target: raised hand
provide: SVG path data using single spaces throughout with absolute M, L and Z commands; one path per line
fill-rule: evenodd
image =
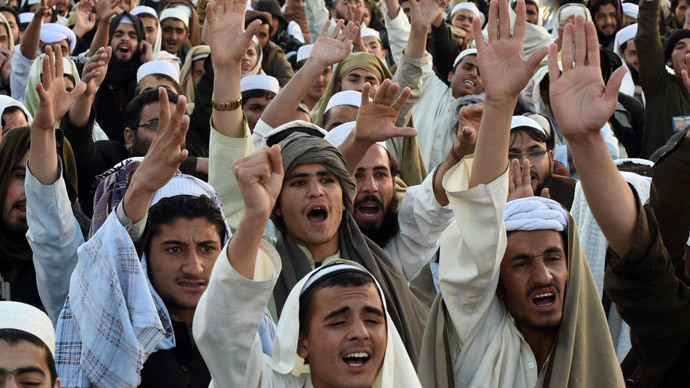
M 77 84 L 72 92 L 67 92 L 65 88 L 64 77 L 63 78 L 64 71 L 62 53 L 59 45 L 52 46 L 48 45 L 45 48 L 45 55 L 43 59 L 43 68 L 42 81 L 35 86 L 40 100 L 38 109 L 34 118 L 34 122 L 38 128 L 45 130 L 53 130 L 55 122 L 59 120 L 70 108 L 78 97 L 82 95 L 86 90 L 86 85 L 83 81 Z
M 681 70 L 681 73 L 684 84 L 687 90 L 690 92 L 690 77 L 688 76 L 688 72 L 686 69 L 682 69 L 684 70 Z M 690 63 L 690 54 L 687 54 L 686 57 L 686 63 Z
M 282 165 L 282 159 L 279 145 L 275 145 L 270 148 L 264 147 L 251 154 L 236 161 L 233 166 L 234 172 L 238 182 L 242 195 L 244 201 L 246 214 L 255 217 L 268 219 L 273 209 L 282 187 L 284 173 Z
M 363 86 L 361 103 L 357 118 L 356 126 L 353 132 L 356 141 L 368 142 L 372 144 L 376 142 L 383 141 L 396 136 L 404 136 L 409 137 L 416 136 L 417 132 L 412 128 L 403 128 L 395 126 L 398 115 L 405 104 L 410 94 L 410 88 L 405 88 L 397 99 L 394 99 L 399 89 L 399 85 L 387 79 L 381 85 L 374 96 L 373 100 L 369 101 L 371 85 L 367 83 Z
M 526 61 L 524 56 L 523 45 L 526 26 L 525 5 L 523 0 L 518 0 L 516 8 L 516 16 L 512 36 L 510 30 L 509 4 L 507 0 L 492 0 L 490 5 L 487 29 L 488 33 L 488 42 L 485 41 L 481 30 L 479 18 L 474 18 L 473 27 L 478 53 L 477 59 L 484 84 L 486 95 L 485 101 L 500 102 L 516 98 L 521 90 L 527 85 L 546 53 L 546 48 L 539 49 Z
M 102 22 L 108 21 L 111 17 L 117 14 L 117 8 L 119 4 L 119 0 L 96 0 L 95 4 L 96 14 L 99 20 Z
M 562 49 L 561 53 L 563 70 L 562 75 L 558 69 L 557 48 L 552 44 L 549 48 L 549 56 L 548 61 L 550 85 L 550 104 L 560 130 L 566 137 L 594 133 L 598 133 L 603 126 L 613 113 L 617 104 L 618 91 L 626 69 L 622 67 L 618 69 L 611 75 L 608 85 L 604 85 L 600 68 L 600 55 L 597 34 L 593 22 L 585 22 L 583 15 L 578 15 L 575 19 L 575 26 L 565 25 Z
M 90 31 L 95 27 L 96 21 L 96 14 L 93 13 L 94 5 L 91 0 L 82 0 L 76 5 L 75 10 L 75 24 L 73 30 L 77 36 L 81 37 L 85 34 Z
M 108 68 L 108 64 L 112 54 L 112 47 L 103 48 L 103 47 L 98 50 L 96 54 L 91 57 L 84 66 L 82 76 L 82 80 L 86 85 L 85 95 L 91 95 L 95 94 L 96 90 L 104 80 Z
M 151 44 L 148 42 L 144 40 L 143 40 L 139 43 L 140 59 L 142 63 L 144 63 L 149 62 L 154 60 L 153 48 Z
M 413 27 L 423 28 L 425 34 L 431 25 L 443 11 L 448 2 L 444 0 L 422 0 L 420 1 L 409 1 L 410 9 L 410 21 Z
M 324 68 L 344 60 L 351 53 L 351 45 L 354 38 L 358 35 L 359 27 L 354 23 L 349 23 L 346 27 L 343 20 L 338 20 L 330 36 L 328 34 L 328 30 L 332 21 L 328 20 L 323 27 L 320 37 L 316 41 L 309 56 L 309 60 L 316 62 Z
M 214 67 L 230 67 L 240 69 L 237 65 L 241 60 L 250 44 L 255 33 L 262 21 L 254 20 L 245 30 L 244 23 L 247 0 L 216 0 L 207 2 L 206 9 L 206 19 L 204 31 L 206 40 L 211 48 Z
M 147 214 L 151 199 L 154 193 L 170 181 L 178 169 L 180 165 L 188 156 L 188 151 L 181 148 L 189 126 L 189 117 L 185 115 L 186 105 L 186 100 L 185 96 L 179 96 L 174 112 L 170 114 L 170 106 L 166 89 L 161 87 L 158 89 L 159 95 L 159 127 L 153 140 L 141 164 L 134 175 L 123 200 L 125 213 L 132 221 L 137 222 Z

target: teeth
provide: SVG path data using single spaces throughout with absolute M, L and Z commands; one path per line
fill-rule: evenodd
M 355 353 L 351 353 L 346 355 L 345 357 L 348 358 L 364 358 L 370 356 L 365 352 L 359 352 Z
M 469 80 L 465 80 L 464 83 L 471 86 L 475 86 L 474 82 L 473 82 Z
M 549 292 L 548 293 L 544 293 L 536 295 L 534 298 L 550 297 L 553 296 L 553 293 Z

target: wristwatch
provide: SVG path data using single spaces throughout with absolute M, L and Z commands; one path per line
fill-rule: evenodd
M 242 101 L 242 97 L 240 96 L 237 100 L 225 102 L 220 102 L 216 101 L 214 97 L 212 97 L 212 103 L 213 109 L 220 111 L 226 111 L 238 109 L 241 105 Z

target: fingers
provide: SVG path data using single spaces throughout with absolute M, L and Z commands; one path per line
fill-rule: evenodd
M 510 19 L 508 1 L 506 0 L 498 0 L 499 29 L 499 39 L 510 39 L 511 35 L 510 28 Z
M 396 100 L 393 104 L 392 106 L 398 114 L 399 114 L 409 98 L 411 94 L 411 90 L 409 87 L 405 87 L 398 98 Z
M 488 40 L 488 44 L 495 42 L 498 38 L 499 31 L 497 22 L 498 14 L 498 1 L 494 0 L 490 2 L 489 13 L 489 18 L 487 26 Z M 479 35 L 475 34 L 475 37 Z
M 169 126 L 172 131 L 172 136 L 177 146 L 181 146 L 184 141 L 187 130 L 189 126 L 189 117 L 185 115 L 186 105 L 186 98 L 183 96 L 179 96 L 178 101 L 176 105 L 170 121 Z
M 688 75 L 687 69 L 686 71 L 685 69 L 681 71 L 683 82 L 687 90 L 690 92 L 690 78 Z M 686 63 L 688 63 L 687 61 Z
M 331 20 L 327 20 L 324 25 L 319 36 L 322 37 L 327 37 L 328 35 L 328 31 L 330 27 L 331 23 Z
M 550 192 L 548 188 L 544 188 L 541 193 L 541 195 L 543 198 L 550 199 Z
M 360 29 L 358 25 L 355 23 L 348 23 L 348 24 L 344 29 L 342 34 L 340 38 L 340 40 L 344 42 L 348 40 L 352 41 L 356 38 L 359 33 Z
M 530 56 L 526 63 L 529 69 L 529 74 L 534 74 L 538 68 L 546 54 L 548 53 L 549 49 L 548 47 L 541 47 Z
M 515 191 L 520 184 L 520 170 L 519 163 L 517 159 L 510 160 L 509 173 L 509 193 Z
M 391 80 L 387 79 L 382 82 L 375 94 L 373 99 L 375 104 L 384 104 L 388 93 L 392 83 Z
M 394 127 L 393 129 L 387 138 L 398 137 L 413 137 L 417 136 L 418 133 L 416 129 L 408 127 Z
M 338 35 L 343 28 L 344 24 L 345 26 L 344 20 L 340 19 L 338 19 L 336 24 L 334 27 L 330 37 L 333 39 L 337 39 Z
M 42 82 L 46 90 L 50 89 L 50 85 L 52 84 L 54 72 L 54 63 L 52 59 L 53 58 L 52 53 L 52 47 L 48 44 L 45 49 L 45 56 L 42 63 L 43 67 Z
M 169 102 L 167 92 L 165 88 L 159 86 L 158 90 L 159 98 L 159 133 L 165 131 L 168 126 L 170 119 Z
M 586 39 L 587 49 L 588 53 L 587 55 L 586 64 L 593 66 L 600 67 L 600 55 L 598 38 L 595 25 L 590 21 L 585 23 Z
M 513 31 L 513 38 L 519 41 L 524 41 L 524 38 L 526 26 L 526 6 L 523 0 L 518 0 L 515 8 L 516 16 Z
M 369 97 L 371 89 L 371 84 L 368 82 L 366 82 L 363 87 L 361 94 L 361 105 L 359 106 L 364 106 L 370 104 Z
M 207 24 L 211 27 L 215 24 L 216 18 L 216 14 L 214 6 L 214 1 L 209 1 L 206 5 L 206 14 L 207 16 L 205 20 L 205 24 Z
M 557 56 L 558 52 L 558 48 L 556 44 L 552 43 L 548 48 L 548 72 L 550 84 L 555 83 L 560 77 L 560 72 L 558 66 L 558 58 Z M 563 63 L 564 68 L 566 63 Z
M 473 30 L 477 49 L 480 53 L 486 46 L 486 44 L 481 28 L 481 26 L 479 18 L 475 18 L 474 20 L 473 18 Z
M 82 81 L 77 84 L 73 90 L 73 91 L 69 93 L 70 98 L 74 101 L 75 100 L 86 92 L 87 87 L 86 82 L 82 80 Z
M 561 54 L 563 70 L 565 72 L 569 71 L 573 66 L 573 25 L 567 24 L 564 29 L 562 41 L 562 47 Z
M 54 68 L 53 77 L 57 77 L 59 76 L 61 77 L 64 73 L 64 66 L 62 52 L 61 48 L 59 45 L 55 45 L 54 48 L 55 53 Z
M 589 46 L 589 35 L 585 25 L 584 17 L 578 14 L 575 19 L 574 40 L 574 60 L 575 66 L 581 66 L 585 65 L 587 58 Z M 598 44 L 596 44 L 597 48 L 597 57 L 598 55 Z M 596 37 L 596 31 L 595 34 Z
M 244 35 L 246 42 L 247 40 L 247 45 L 251 43 L 252 38 L 255 34 L 258 29 L 261 25 L 262 24 L 261 20 L 256 20 L 252 21 L 249 26 L 245 29 Z
M 271 146 L 269 153 L 271 168 L 271 173 L 279 175 L 282 177 L 284 175 L 283 168 L 281 150 L 280 145 L 275 145 Z
M 526 158 L 522 160 L 521 171 L 521 184 L 523 187 L 527 187 L 527 186 L 531 187 L 530 166 L 530 161 Z

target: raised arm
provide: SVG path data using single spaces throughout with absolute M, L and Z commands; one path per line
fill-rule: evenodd
M 98 0 L 95 5 L 98 21 L 97 29 L 92 41 L 89 51 L 87 55 L 90 56 L 94 55 L 100 47 L 105 47 L 109 45 L 111 18 L 117 13 L 116 10 L 120 0 Z
M 112 53 L 112 48 L 108 47 L 104 48 L 102 47 L 92 56 L 84 66 L 82 76 L 82 80 L 86 85 L 85 92 L 76 101 L 69 110 L 68 116 L 71 123 L 77 127 L 85 127 L 88 123 L 92 107 L 94 102 L 96 90 L 104 80 Z
M 34 12 L 34 16 L 22 36 L 22 40 L 20 46 L 20 50 L 23 56 L 30 60 L 32 60 L 36 58 L 39 46 L 41 25 L 43 24 L 43 17 L 46 10 L 54 5 L 55 0 L 42 0 Z
M 505 172 L 508 165 L 509 138 L 511 117 L 520 92 L 531 78 L 546 53 L 546 48 L 539 49 L 525 62 L 523 47 L 526 22 L 524 1 L 518 1 L 516 8 L 516 16 L 513 35 L 510 31 L 510 21 L 507 0 L 497 0 L 490 3 L 488 29 L 488 42 L 485 41 L 481 30 L 479 18 L 475 18 L 473 25 L 478 53 L 478 62 L 486 92 L 482 118 L 477 139 L 475 158 L 472 169 L 470 188 L 482 184 L 487 184 Z
M 436 21 L 442 13 L 443 9 L 437 0 L 422 0 L 418 3 L 415 1 L 410 1 L 411 11 L 411 28 L 409 37 L 404 54 L 412 58 L 422 58 L 426 52 L 427 34 L 431 25 Z
M 240 105 L 233 105 L 237 101 L 241 102 L 240 84 L 241 74 L 241 60 L 250 44 L 256 30 L 262 22 L 257 19 L 244 29 L 244 21 L 247 0 L 220 0 L 206 4 L 206 21 L 205 36 L 211 49 L 214 72 L 214 80 L 212 101 L 222 104 L 227 103 L 231 105 L 221 110 L 214 108 L 211 116 L 212 126 L 223 135 L 231 137 L 244 137 L 243 115 Z
M 263 121 L 273 128 L 290 121 L 292 115 L 296 110 L 298 106 L 321 73 L 328 67 L 345 59 L 351 51 L 351 44 L 354 37 L 359 33 L 359 29 L 355 23 L 349 23 L 346 27 L 343 20 L 339 20 L 330 35 L 328 32 L 331 22 L 327 21 L 323 28 L 320 36 L 313 47 L 307 62 L 303 66 L 266 108 L 261 117 Z
M 609 80 L 609 84 L 605 86 L 600 72 L 599 48 L 596 30 L 593 22 L 585 22 L 583 16 L 576 16 L 575 26 L 566 25 L 564 33 L 562 55 L 563 71 L 562 76 L 558 70 L 556 45 L 549 46 L 549 68 L 551 105 L 557 122 L 562 133 L 567 138 L 589 207 L 613 250 L 621 257 L 626 253 L 630 245 L 637 219 L 638 208 L 631 190 L 616 168 L 605 144 L 600 129 L 612 114 L 617 104 L 618 89 L 625 72 L 624 68 L 617 69 Z

